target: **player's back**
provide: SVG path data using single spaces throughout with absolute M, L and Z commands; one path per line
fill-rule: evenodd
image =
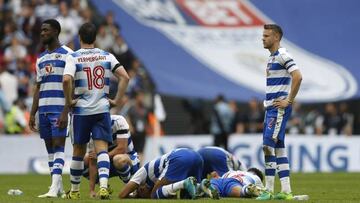
M 137 153 L 134 148 L 133 142 L 131 138 L 131 135 L 129 130 L 129 126 L 126 120 L 123 116 L 119 115 L 111 115 L 111 121 L 113 137 L 113 143 L 110 145 L 108 150 L 110 151 L 116 147 L 117 145 L 116 139 L 119 138 L 123 138 L 127 139 L 127 154 L 137 156 Z
M 201 156 L 204 162 L 204 168 L 203 177 L 207 177 L 205 176 L 213 171 L 215 171 L 221 176 L 226 172 L 230 170 L 242 170 L 246 169 L 238 159 L 229 152 L 219 147 L 210 146 L 199 149 L 197 152 L 201 155 Z
M 97 48 L 91 49 L 80 49 L 72 54 L 74 65 L 76 69 L 74 77 L 75 89 L 75 98 L 79 99 L 73 111 L 74 114 L 89 115 L 97 114 L 107 112 L 109 111 L 109 104 L 108 100 L 110 79 L 111 73 L 110 73 L 112 68 L 117 61 L 113 55 L 109 53 Z

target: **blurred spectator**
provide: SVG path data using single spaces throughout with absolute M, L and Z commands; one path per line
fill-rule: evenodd
M 300 103 L 297 103 L 297 102 L 292 105 L 292 113 L 289 121 L 287 124 L 287 130 L 289 134 L 298 134 L 303 133 L 304 125 L 304 120 L 302 111 Z
M 134 65 L 136 65 L 134 61 L 136 60 L 135 57 L 122 37 L 123 36 L 117 35 L 115 39 L 115 44 L 112 45 L 111 51 L 118 60 L 125 68 L 127 70 L 131 69 Z
M 317 110 L 316 108 L 313 108 L 309 111 L 308 111 L 304 117 L 304 131 L 305 135 L 317 134 L 321 133 L 322 123 L 321 119 L 318 118 L 320 118 L 320 114 Z
M 256 98 L 252 98 L 248 103 L 249 111 L 245 116 L 246 130 L 244 130 L 248 133 L 261 133 L 263 128 L 264 112 L 260 106 L 260 104 Z
M 96 16 L 96 14 L 92 11 L 90 7 L 86 7 L 88 8 L 84 8 L 81 13 L 81 16 L 83 20 L 83 23 L 90 22 L 94 23 L 98 29 L 102 21 L 102 18 L 100 16 Z
M 21 99 L 17 99 L 14 103 L 9 112 L 6 114 L 5 119 L 5 133 L 10 134 L 30 133 L 30 130 L 27 125 L 26 115 L 26 107 L 24 103 Z
M 339 108 L 339 115 L 341 118 L 341 134 L 350 136 L 351 135 L 353 134 L 354 118 L 354 114 L 349 111 L 348 106 L 345 102 L 341 102 Z
M 18 81 L 18 97 L 21 98 L 25 98 L 28 96 L 30 84 L 31 73 L 29 70 L 28 63 L 24 60 L 20 60 L 17 65 L 17 69 L 15 72 L 16 77 L 17 75 Z
M 131 69 L 127 71 L 130 78 L 128 85 L 127 92 L 128 95 L 134 95 L 137 91 L 141 91 L 143 90 L 143 86 L 141 77 L 138 74 L 136 69 Z
M 42 21 L 47 19 L 54 18 L 59 15 L 59 11 L 58 2 L 57 0 L 51 0 L 49 5 L 46 0 L 37 0 L 36 5 L 35 11 L 35 15 L 41 19 Z
M 190 131 L 188 131 L 192 134 L 202 134 L 208 130 L 205 129 L 207 124 L 207 119 L 205 118 L 204 111 L 204 101 L 200 99 L 190 98 L 186 99 L 185 98 L 182 102 L 183 105 L 185 110 L 190 114 Z
M 146 130 L 148 127 L 148 115 L 149 111 L 147 107 L 145 106 L 144 101 L 144 92 L 141 91 L 137 91 L 134 97 L 135 99 L 129 108 L 127 115 L 128 122 L 130 127 L 130 130 L 134 144 L 135 151 L 139 152 L 139 157 L 142 162 L 143 159 L 143 154 L 146 138 Z
M 0 111 L 2 112 L 2 116 L 3 115 L 10 110 L 11 107 L 10 102 L 9 104 L 6 98 L 5 92 L 3 90 L 1 86 L 1 83 L 0 85 Z
M 214 137 L 214 146 L 220 146 L 227 150 L 228 146 L 228 137 L 231 132 L 232 128 L 232 122 L 234 118 L 234 113 L 230 107 L 228 103 L 227 104 L 223 95 L 218 95 L 215 100 L 215 103 L 213 107 L 213 110 L 211 118 L 210 128 L 210 132 Z
M 19 43 L 17 37 L 13 37 L 11 41 L 11 45 L 5 49 L 4 57 L 5 61 L 7 64 L 8 71 L 12 72 L 10 73 L 15 73 L 16 70 L 18 65 L 19 65 L 19 62 L 25 60 L 26 55 L 27 57 L 27 52 L 26 47 Z
M 13 103 L 18 97 L 18 81 L 17 77 L 5 70 L 0 68 L 0 85 L 2 89 L 5 96 L 6 102 L 9 104 L 13 104 Z
M 78 28 L 80 24 L 77 24 L 81 21 L 75 17 L 70 15 L 68 6 L 66 2 L 65 1 L 61 1 L 59 7 L 60 13 L 61 14 L 55 18 L 59 21 L 59 22 L 61 25 L 61 31 L 59 37 L 60 43 L 67 45 L 70 42 L 77 36 L 78 32 Z
M 318 118 L 322 121 L 322 123 L 321 134 L 334 135 L 339 135 L 341 131 L 341 118 L 338 113 L 338 111 L 334 103 L 327 103 L 325 106 L 325 113 Z
M 114 42 L 114 37 L 111 33 L 107 33 L 106 30 L 106 26 L 104 25 L 100 25 L 96 39 L 96 47 L 97 47 L 104 50 L 109 50 L 111 49 Z
M 232 110 L 234 113 L 234 118 L 232 122 L 232 128 L 231 132 L 234 133 L 241 134 L 245 133 L 245 128 L 244 117 L 240 112 L 237 104 L 236 101 L 232 100 L 233 101 L 229 101 L 229 105 Z
M 30 40 L 25 34 L 22 30 L 17 29 L 17 25 L 12 21 L 6 21 L 4 27 L 4 37 L 1 44 L 3 48 L 5 48 L 11 45 L 13 39 L 16 38 L 19 44 L 26 46 L 30 45 L 31 41 Z
M 69 14 L 75 23 L 75 24 L 80 25 L 83 23 L 83 19 L 80 15 L 83 9 L 87 8 L 87 1 L 85 0 L 72 0 L 71 3 L 71 8 L 69 10 Z
M 23 5 L 23 6 L 20 18 L 18 19 L 18 23 L 19 27 L 21 27 L 25 35 L 30 39 L 31 39 L 31 43 L 29 47 L 29 50 L 30 54 L 35 54 L 40 48 L 40 40 L 39 31 L 41 28 L 41 19 L 35 15 L 34 14 L 34 7 L 29 4 L 28 4 Z

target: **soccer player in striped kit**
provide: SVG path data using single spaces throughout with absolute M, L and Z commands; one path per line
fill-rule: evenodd
M 73 144 L 73 155 L 70 169 L 71 189 L 67 195 L 69 199 L 80 199 L 80 181 L 84 167 L 84 163 L 83 159 L 86 152 L 86 145 L 89 141 L 90 137 L 94 140 L 95 150 L 97 154 L 97 162 L 100 188 L 98 192 L 100 199 L 109 199 L 110 195 L 107 189 L 109 175 L 110 161 L 108 153 L 108 143 L 113 143 L 112 134 L 110 112 L 110 106 L 117 106 L 122 104 L 124 95 L 129 79 L 128 75 L 124 68 L 113 55 L 94 46 L 97 34 L 95 25 L 91 23 L 84 23 L 79 30 L 81 49 L 68 56 L 64 72 L 63 83 L 65 98 L 65 106 L 64 111 L 72 111 L 73 117 L 72 116 Z M 119 80 L 117 93 L 114 100 L 108 98 L 109 90 L 110 77 L 111 71 Z M 75 87 L 73 92 L 73 83 Z M 73 93 L 75 98 L 73 100 Z
M 52 183 L 48 192 L 37 197 L 44 198 L 57 197 L 63 194 L 62 172 L 64 164 L 64 151 L 67 127 L 67 114 L 61 115 L 65 104 L 62 82 L 62 77 L 67 56 L 74 52 L 69 48 L 60 44 L 58 37 L 61 30 L 59 22 L 53 19 L 49 19 L 42 22 L 40 36 L 43 44 L 46 45 L 46 51 L 40 54 L 36 62 L 36 84 L 34 88 L 33 102 L 30 115 L 29 126 L 33 131 L 40 131 L 40 137 L 44 140 L 48 154 L 48 163 L 52 179 Z M 35 117 L 37 110 L 39 114 L 39 125 L 37 130 L 35 121 Z M 59 123 L 63 124 L 61 129 Z
M 264 102 L 264 107 L 266 108 L 263 133 L 263 149 L 265 157 L 265 182 L 266 192 L 263 192 L 257 199 L 261 200 L 278 199 L 288 200 L 293 199 L 293 197 L 290 185 L 290 172 L 289 163 L 285 147 L 285 130 L 286 124 L 291 115 L 292 105 L 300 87 L 302 76 L 298 67 L 292 57 L 285 48 L 280 47 L 280 43 L 283 33 L 281 27 L 275 24 L 264 24 L 263 39 L 262 39 L 264 48 L 269 50 L 271 54 L 267 63 L 266 76 L 266 99 Z M 274 190 L 275 174 L 277 171 L 281 184 L 281 191 L 273 196 Z
M 131 137 L 129 129 L 129 125 L 124 117 L 120 115 L 111 115 L 112 135 L 113 143 L 109 145 L 108 149 L 110 161 L 110 168 L 109 177 L 118 176 L 125 184 L 129 181 L 131 176 L 138 170 L 140 166 L 140 162 L 139 157 L 137 153 L 134 148 L 133 142 Z M 88 145 L 88 154 L 84 157 L 85 169 L 82 175 L 89 179 L 90 193 L 90 197 L 96 197 L 95 189 L 95 185 L 98 181 L 98 176 L 96 162 L 96 156 L 94 147 L 93 140 L 91 140 Z
M 143 198 L 163 199 L 167 198 L 171 198 L 175 196 L 177 191 L 184 188 L 189 194 L 192 199 L 196 198 L 196 180 L 200 181 L 203 168 L 203 161 L 200 155 L 194 150 L 186 148 L 178 148 L 162 156 L 147 163 L 137 171 L 126 185 L 122 189 L 119 195 L 120 198 L 128 198 L 132 192 L 138 191 L 137 195 Z
M 219 147 L 212 146 L 208 146 L 202 148 L 197 151 L 201 156 L 204 162 L 204 167 L 203 171 L 202 178 L 207 178 L 208 175 L 214 172 L 216 172 L 220 177 L 224 174 L 229 171 L 235 171 L 237 170 L 246 171 L 246 166 L 236 157 L 226 150 Z

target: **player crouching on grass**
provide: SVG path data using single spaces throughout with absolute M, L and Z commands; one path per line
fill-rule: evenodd
M 117 115 L 111 115 L 111 120 L 113 143 L 109 145 L 108 149 L 110 160 L 110 167 L 109 178 L 117 176 L 125 183 L 129 181 L 131 176 L 139 169 L 139 161 L 137 152 L 134 149 L 134 147 L 129 130 L 129 126 L 126 120 L 123 116 Z M 96 164 L 97 162 L 96 155 L 94 147 L 92 140 L 88 143 L 88 152 L 84 158 L 84 168 L 83 176 L 89 179 L 90 197 L 94 198 L 96 197 L 95 186 L 98 181 L 98 176 Z M 108 186 L 109 193 L 112 193 L 111 189 Z
M 196 151 L 185 148 L 178 148 L 162 156 L 147 163 L 137 171 L 127 184 L 124 186 L 119 194 L 119 198 L 124 198 L 133 197 L 132 194 L 137 191 L 135 197 L 159 199 L 172 198 L 176 197 L 176 192 L 184 188 L 189 194 L 192 199 L 196 199 L 196 184 L 197 180 L 200 180 L 203 168 L 203 161 L 200 155 Z

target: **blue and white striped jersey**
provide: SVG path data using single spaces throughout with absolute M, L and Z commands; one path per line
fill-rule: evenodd
M 110 151 L 116 147 L 117 146 L 116 139 L 119 138 L 124 138 L 128 140 L 127 149 L 127 154 L 135 156 L 137 156 L 137 152 L 135 151 L 133 143 L 129 130 L 129 126 L 126 120 L 123 116 L 119 115 L 111 115 L 111 119 L 112 125 L 111 123 L 112 128 L 113 138 L 113 143 L 109 146 L 109 150 L 107 151 Z
M 161 177 L 160 177 L 166 167 L 166 163 L 165 163 L 170 154 L 174 152 L 175 151 L 172 151 L 168 153 L 163 155 L 162 156 L 147 163 L 137 171 L 134 175 L 130 180 L 130 181 L 140 185 L 145 183 L 151 189 L 154 185 Z
M 244 171 L 246 170 L 246 166 L 236 157 L 229 152 L 219 147 L 212 146 L 208 146 L 202 148 L 197 151 L 201 156 L 204 162 L 203 177 L 204 179 L 209 174 L 214 171 L 215 171 L 221 176 L 225 173 L 229 171 L 233 171 L 240 170 Z
M 264 107 L 272 106 L 274 99 L 284 99 L 288 96 L 291 86 L 291 77 L 290 73 L 298 68 L 295 62 L 292 57 L 285 48 L 279 48 L 274 54 L 270 55 L 267 65 L 266 74 L 267 74 L 266 87 L 266 98 L 264 101 Z
M 64 73 L 64 75 L 69 75 L 74 78 L 75 86 L 75 97 L 79 99 L 72 111 L 74 115 L 91 115 L 108 112 L 110 106 L 108 100 L 110 77 L 110 72 L 114 71 L 118 68 L 123 68 L 118 61 L 112 54 L 97 48 L 91 49 L 80 49 L 72 54 L 67 58 Z
M 226 173 L 220 178 L 231 178 L 235 179 L 243 186 L 250 184 L 254 184 L 262 188 L 264 187 L 262 182 L 260 178 L 256 175 L 252 173 L 243 171 L 230 171 Z
M 74 52 L 66 46 L 61 46 L 52 52 L 46 51 L 40 54 L 36 62 L 36 82 L 40 83 L 39 100 L 39 113 L 61 113 L 63 109 L 65 102 L 62 83 L 63 73 L 67 56 Z

